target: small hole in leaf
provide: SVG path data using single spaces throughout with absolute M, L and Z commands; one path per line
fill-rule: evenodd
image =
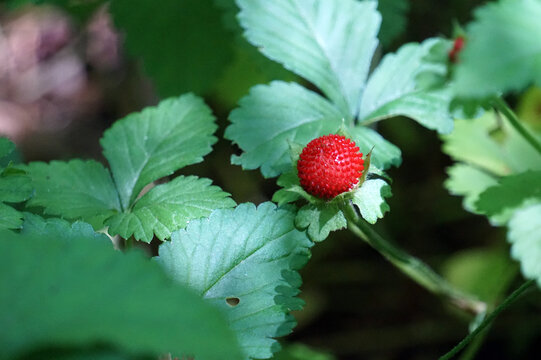
M 240 302 L 240 299 L 236 297 L 228 297 L 230 298 L 226 298 L 226 302 L 229 306 L 233 307 L 237 306 Z

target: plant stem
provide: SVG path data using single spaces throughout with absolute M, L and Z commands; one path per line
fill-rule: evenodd
M 438 359 L 441 360 L 449 360 L 461 350 L 477 336 L 481 332 L 489 325 L 490 325 L 497 316 L 504 310 L 517 300 L 521 294 L 525 293 L 524 292 L 535 284 L 535 280 L 529 280 L 522 285 L 505 299 L 490 315 L 486 317 L 480 325 L 453 348 L 453 349 L 443 356 Z
M 343 208 L 348 224 L 348 228 L 355 234 L 366 242 L 373 248 L 379 252 L 389 261 L 404 273 L 416 282 L 431 292 L 447 299 L 454 305 L 463 310 L 471 313 L 477 315 L 486 311 L 487 305 L 473 296 L 465 293 L 457 289 L 439 275 L 426 264 L 419 259 L 411 255 L 400 249 L 379 235 L 365 220 L 361 218 L 351 203 Z
M 528 142 L 541 154 L 541 144 L 522 124 L 516 115 L 513 111 L 504 100 L 500 97 L 495 97 L 493 101 L 495 108 L 499 111 L 506 117 L 510 124 L 514 127 L 516 131 L 520 133 L 524 139 Z

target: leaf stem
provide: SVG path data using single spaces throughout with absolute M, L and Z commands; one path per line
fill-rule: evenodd
M 374 230 L 357 212 L 352 203 L 343 208 L 347 221 L 349 230 L 366 242 L 373 248 L 379 252 L 389 261 L 410 278 L 431 292 L 443 297 L 462 310 L 469 312 L 475 315 L 481 314 L 485 312 L 487 308 L 486 303 L 480 301 L 473 296 L 465 293 L 457 289 L 438 274 L 426 264 L 419 259 L 407 253 L 385 239 Z
M 446 354 L 439 358 L 439 360 L 449 360 L 461 350 L 477 336 L 481 332 L 489 325 L 490 325 L 499 314 L 517 300 L 524 292 L 535 284 L 535 280 L 529 280 L 523 284 L 511 294 L 488 316 L 487 316 L 479 326 L 461 341 L 450 351 Z
M 493 99 L 493 103 L 496 109 L 502 113 L 517 132 L 521 134 L 524 139 L 528 142 L 541 154 L 541 144 L 522 124 L 514 112 L 505 101 L 500 97 L 496 97 Z

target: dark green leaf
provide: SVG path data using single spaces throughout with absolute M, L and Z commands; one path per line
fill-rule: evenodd
M 147 193 L 137 200 L 131 212 L 117 214 L 107 221 L 110 235 L 117 234 L 126 239 L 133 235 L 135 239 L 150 242 L 155 234 L 161 241 L 170 237 L 172 231 L 183 228 L 192 220 L 210 215 L 213 209 L 234 207 L 235 203 L 230 197 L 217 186 L 211 186 L 211 179 L 199 179 L 194 176 L 187 177 L 179 176 L 170 182 L 156 186 Z
M 171 174 L 184 166 L 202 161 L 202 157 L 211 151 L 211 145 L 216 142 L 216 138 L 212 135 L 217 128 L 211 111 L 200 98 L 189 93 L 180 97 L 162 101 L 158 106 L 147 108 L 139 113 L 134 113 L 117 122 L 106 132 L 101 140 L 105 156 L 109 162 L 114 179 L 120 196 L 122 206 L 125 211 L 131 206 L 143 187 L 160 178 Z
M 162 97 L 175 96 L 190 91 L 201 93 L 207 92 L 232 58 L 232 34 L 223 27 L 220 11 L 213 4 L 213 0 L 162 0 L 158 3 L 150 1 L 112 0 L 110 7 L 116 25 L 125 32 L 126 48 L 134 55 L 142 58 L 146 72 L 152 77 Z
M 120 210 L 118 195 L 108 170 L 96 161 L 73 160 L 68 162 L 53 161 L 48 164 L 40 162 L 30 163 L 26 168 L 35 190 L 33 197 L 29 201 L 27 206 L 35 206 L 44 207 L 44 214 L 57 215 L 70 220 L 83 219 L 98 229 L 103 227 L 103 221 Z
M 23 222 L 23 214 L 13 208 L 12 207 L 2 203 L 0 203 L 0 229 L 17 229 L 21 227 Z
M 0 245 L 0 343 L 2 350 L 1 358 L 11 359 L 45 346 L 85 347 L 98 343 L 110 346 L 131 354 L 150 355 L 157 356 L 170 351 L 177 355 L 186 354 L 194 355 L 199 359 L 238 359 L 239 355 L 234 336 L 218 311 L 181 286 L 174 286 L 159 267 L 138 253 L 121 254 L 113 249 L 111 244 L 103 234 L 101 241 L 94 235 L 89 236 L 90 226 L 81 225 L 56 222 L 43 225 L 44 231 L 23 234 L 3 233 Z M 159 301 L 159 307 L 148 306 Z M 69 232 L 70 236 L 61 235 Z
M 376 37 L 382 18 L 376 10 L 377 3 L 372 1 L 359 2 L 352 0 L 335 1 L 331 0 L 292 0 L 278 1 L 256 0 L 236 0 L 242 10 L 238 17 L 248 40 L 268 57 L 281 63 L 287 68 L 315 84 L 330 98 L 342 112 L 344 117 L 351 117 L 357 114 L 360 98 L 368 73 L 373 53 L 379 43 Z
M 256 208 L 251 204 L 242 204 L 233 210 L 215 210 L 208 219 L 196 220 L 190 223 L 187 228 L 173 233 L 172 241 L 160 245 L 158 261 L 175 280 L 190 287 L 209 302 L 220 308 L 227 317 L 231 328 L 236 332 L 244 352 L 244 358 L 269 358 L 279 347 L 274 337 L 282 336 L 290 332 L 295 323 L 288 311 L 300 309 L 303 302 L 295 297 L 299 292 L 298 288 L 301 282 L 299 275 L 294 271 L 304 265 L 310 255 L 309 249 L 312 245 L 305 233 L 297 230 L 294 225 L 295 212 L 282 208 L 277 208 L 271 203 L 265 203 Z
M 0 168 L 3 168 L 7 166 L 12 162 L 16 163 L 20 162 L 20 155 L 16 149 L 15 144 L 11 142 L 8 138 L 0 137 Z
M 16 174 L 14 175 L 8 175 L 6 176 L 0 175 L 0 201 L 13 203 L 25 201 L 32 195 L 33 189 L 31 181 L 29 177 L 25 175 L 21 174 Z
M 266 177 L 273 177 L 293 169 L 288 143 L 297 143 L 305 145 L 311 140 L 319 136 L 335 132 L 341 127 L 343 117 L 336 107 L 317 94 L 306 89 L 297 84 L 276 81 L 268 85 L 259 85 L 251 89 L 250 94 L 240 100 L 240 107 L 231 112 L 230 117 L 231 124 L 225 132 L 225 137 L 237 143 L 244 152 L 243 154 L 232 158 L 233 163 L 242 165 L 244 169 L 254 169 L 260 167 L 262 174 Z
M 382 16 L 382 20 L 381 29 L 379 34 L 379 38 L 383 45 L 387 47 L 391 45 L 395 39 L 403 33 L 406 29 L 408 19 L 407 17 L 410 6 L 409 0 L 378 0 L 378 10 Z

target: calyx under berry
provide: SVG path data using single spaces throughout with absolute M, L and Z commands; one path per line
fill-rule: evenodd
M 364 169 L 364 164 L 363 155 L 353 141 L 343 136 L 334 134 L 330 134 L 316 138 L 308 143 L 301 153 L 297 165 L 298 176 L 302 187 L 305 191 L 312 195 L 325 200 L 329 200 L 334 198 L 340 194 L 352 190 L 358 184 Z

